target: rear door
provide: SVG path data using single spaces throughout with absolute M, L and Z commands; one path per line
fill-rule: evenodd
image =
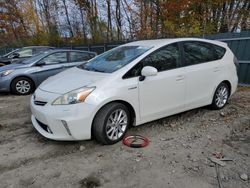
M 42 63 L 44 63 L 44 65 L 38 66 L 36 66 L 36 70 L 34 73 L 36 76 L 38 84 L 39 84 L 49 77 L 54 75 L 64 70 L 68 62 L 67 53 L 68 52 L 56 52 L 52 54 L 51 54 L 37 62 L 37 64 Z
M 216 59 L 218 59 L 216 52 L 213 45 L 205 42 L 195 41 L 186 41 L 182 43 L 183 51 L 184 63 L 186 74 L 187 85 L 186 106 L 185 110 L 191 109 L 209 104 L 211 101 L 211 97 L 213 90 L 214 92 L 214 87 L 215 81 L 219 76 L 221 69 L 220 62 Z

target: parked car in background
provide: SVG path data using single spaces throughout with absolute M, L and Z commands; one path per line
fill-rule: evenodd
M 207 40 L 190 38 L 183 38 L 179 39 L 168 39 L 140 41 L 129 43 L 116 48 L 102 54 L 91 60 L 87 63 L 68 70 L 49 78 L 40 85 L 31 98 L 32 123 L 39 133 L 48 138 L 56 140 L 80 140 L 89 139 L 93 137 L 104 144 L 114 144 L 123 138 L 129 126 L 134 125 L 138 125 L 161 118 L 178 113 L 203 106 L 208 105 L 215 109 L 220 109 L 225 106 L 230 96 L 236 91 L 238 80 L 235 62 L 234 55 L 225 43 Z
M 32 46 L 28 47 L 24 47 L 19 49 L 13 50 L 13 51 L 6 54 L 0 57 L 0 67 L 5 65 L 13 63 L 17 63 L 21 61 L 31 57 L 39 53 L 52 49 L 54 49 L 53 47 L 45 46 Z
M 0 67 L 0 92 L 12 92 L 16 94 L 23 95 L 29 94 L 43 81 L 49 77 L 67 69 L 81 64 L 96 56 L 95 52 L 82 51 L 78 50 L 65 50 L 56 49 L 52 50 L 46 51 L 23 61 L 19 63 L 12 64 Z

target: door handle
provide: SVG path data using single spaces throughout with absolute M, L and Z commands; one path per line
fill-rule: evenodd
M 214 72 L 219 72 L 220 71 L 219 67 L 215 67 L 214 70 Z
M 176 77 L 176 81 L 179 81 L 184 80 L 185 76 L 184 78 L 184 75 L 180 75 Z

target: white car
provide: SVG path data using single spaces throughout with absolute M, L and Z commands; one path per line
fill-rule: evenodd
M 236 68 L 236 59 L 231 51 L 225 43 L 201 39 L 189 38 L 183 38 L 179 39 L 167 39 L 139 41 L 126 44 L 106 52 L 89 61 L 88 63 L 70 69 L 51 77 L 42 83 L 31 98 L 32 122 L 37 131 L 47 138 L 58 140 L 84 140 L 94 138 L 105 144 L 114 144 L 123 138 L 129 126 L 134 125 L 136 126 L 147 122 L 185 111 L 203 106 L 210 105 L 215 109 L 220 109 L 225 106 L 229 98 L 235 91 L 237 87 L 238 80 Z

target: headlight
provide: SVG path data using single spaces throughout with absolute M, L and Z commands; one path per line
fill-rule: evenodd
M 12 73 L 14 70 L 7 70 L 2 72 L 1 72 L 0 76 L 1 74 L 1 78 L 2 77 L 6 76 Z
M 62 96 L 56 99 L 52 104 L 53 105 L 64 105 L 75 104 L 84 102 L 88 95 L 93 91 L 94 91 L 95 87 L 84 87 L 70 92 L 65 94 Z

